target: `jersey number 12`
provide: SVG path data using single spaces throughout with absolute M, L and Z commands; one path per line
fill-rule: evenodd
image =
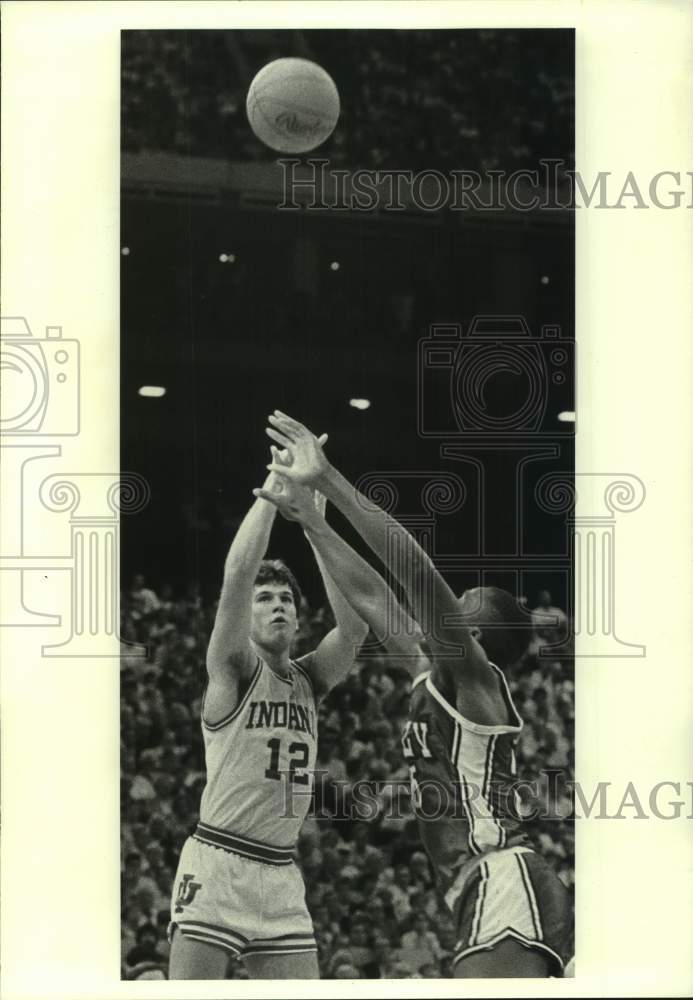
M 297 773 L 297 768 L 305 768 L 308 762 L 309 750 L 308 745 L 302 742 L 293 742 L 287 747 L 290 755 L 288 776 L 291 783 L 306 784 L 310 781 L 307 773 Z M 269 767 L 265 771 L 265 777 L 275 780 L 280 780 L 284 772 L 279 771 L 279 765 L 281 742 L 280 738 L 276 737 L 268 740 L 267 746 L 271 751 Z

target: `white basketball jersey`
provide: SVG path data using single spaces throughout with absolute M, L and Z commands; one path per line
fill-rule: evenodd
M 202 728 L 205 747 L 207 782 L 200 805 L 200 823 L 210 830 L 210 841 L 214 840 L 214 830 L 282 849 L 292 848 L 295 844 L 303 821 L 312 801 L 317 733 L 317 709 L 311 681 L 300 665 L 292 661 L 289 676 L 285 678 L 276 673 L 258 656 L 257 666 L 241 702 L 233 712 L 212 726 L 204 721 L 204 701 L 202 708 Z

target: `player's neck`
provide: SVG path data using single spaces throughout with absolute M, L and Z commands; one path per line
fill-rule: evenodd
M 456 672 L 452 666 L 445 662 L 438 662 L 434 664 L 432 672 L 433 682 L 443 695 L 452 703 L 455 702 L 457 686 L 460 680 L 459 671 Z
M 275 673 L 284 676 L 288 676 L 290 672 L 291 660 L 289 653 L 289 649 L 275 650 L 262 646 L 258 643 L 255 643 L 258 654 Z

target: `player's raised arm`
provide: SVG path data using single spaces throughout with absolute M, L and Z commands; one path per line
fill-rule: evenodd
M 415 624 L 398 603 L 395 596 L 382 577 L 371 567 L 328 525 L 320 511 L 315 508 L 311 491 L 287 479 L 282 485 L 282 491 L 272 493 L 265 489 L 254 491 L 256 496 L 262 497 L 274 504 L 287 519 L 298 521 L 303 526 L 305 533 L 333 587 L 338 588 L 340 599 L 348 604 L 359 618 L 370 626 L 378 640 L 387 643 L 389 649 L 401 655 L 411 673 L 418 673 L 417 642 L 421 635 Z M 331 651 L 330 633 L 322 642 L 318 648 L 327 670 Z M 353 663 L 356 650 L 353 646 L 350 659 Z
M 449 654 L 464 655 L 468 669 L 480 668 L 484 680 L 489 668 L 472 639 L 469 629 L 459 623 L 460 609 L 455 595 L 433 564 L 430 558 L 400 523 L 363 495 L 329 463 L 316 437 L 301 424 L 278 410 L 269 419 L 272 427 L 267 430 L 269 436 L 289 450 L 293 460 L 285 474 L 296 481 L 311 485 L 322 491 L 347 518 L 381 560 L 393 573 L 405 590 L 413 616 L 434 650 L 443 655 Z M 397 551 L 398 559 L 392 558 Z M 418 586 L 411 585 L 416 579 Z
M 306 534 L 313 550 L 327 596 L 335 621 L 335 627 L 327 633 L 310 656 L 310 670 L 316 689 L 319 693 L 326 692 L 345 679 L 352 668 L 359 650 L 366 638 L 369 626 L 346 599 L 332 577 L 319 550 L 311 540 L 310 535 Z M 326 501 L 325 496 L 316 491 L 314 501 L 318 512 L 324 518 Z
M 251 622 L 253 589 L 255 580 L 267 548 L 277 509 L 265 499 L 256 499 L 244 517 L 232 542 L 225 560 L 223 582 L 216 617 L 207 652 L 207 671 L 210 679 L 206 702 L 223 703 L 223 707 L 230 711 L 238 694 L 239 684 L 247 680 L 256 666 L 257 658 L 252 650 L 249 637 Z M 277 477 L 271 472 L 263 487 L 270 493 L 277 485 Z
M 323 694 L 342 681 L 352 668 L 357 654 L 368 633 L 368 626 L 345 598 L 330 574 L 319 551 L 311 544 L 335 621 L 335 625 L 314 650 L 301 660 L 301 664 L 310 675 L 317 695 Z M 272 446 L 271 451 L 273 464 L 288 466 L 292 462 L 288 453 Z M 314 505 L 321 516 L 325 516 L 326 498 L 317 491 L 311 491 Z M 324 435 L 318 441 L 323 445 L 328 436 Z

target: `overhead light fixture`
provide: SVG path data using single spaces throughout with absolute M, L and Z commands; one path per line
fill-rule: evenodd
M 370 400 L 362 398 L 351 398 L 349 401 L 349 405 L 354 408 L 360 410 L 366 410 L 370 408 L 371 404 Z
M 144 385 L 139 388 L 138 393 L 141 396 L 151 398 L 158 398 L 163 397 L 166 393 L 166 388 L 161 386 Z

